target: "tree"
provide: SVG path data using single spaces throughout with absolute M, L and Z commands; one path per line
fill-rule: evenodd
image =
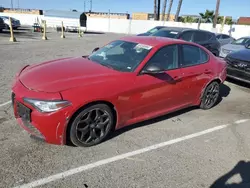
M 154 0 L 154 20 L 157 20 L 157 0 Z
M 162 21 L 166 20 L 165 19 L 165 14 L 166 8 L 167 0 L 164 0 L 163 3 L 162 16 Z
M 179 15 L 181 8 L 182 4 L 182 0 L 179 0 L 179 1 L 176 13 L 175 18 L 175 22 L 179 21 L 178 20 Z
M 233 22 L 232 18 L 227 17 L 225 21 L 225 24 L 230 25 L 234 24 L 233 23 Z
M 186 23 L 191 23 L 195 22 L 195 19 L 194 18 L 190 16 L 185 16 L 187 17 L 182 17 L 180 18 L 181 22 Z
M 172 8 L 173 0 L 170 0 L 169 3 L 169 5 L 167 15 L 167 19 L 165 20 L 169 21 L 171 9 Z
M 215 13 L 213 21 L 213 28 L 216 28 L 217 20 L 217 19 L 219 15 L 219 14 L 220 0 L 217 0 Z
M 212 23 L 214 18 L 214 11 L 212 10 L 206 10 L 206 12 L 204 13 L 199 13 L 202 19 L 202 22 L 208 23 Z

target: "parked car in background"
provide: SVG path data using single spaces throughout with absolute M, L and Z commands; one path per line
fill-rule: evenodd
M 224 34 L 216 34 L 216 38 L 217 38 L 221 45 L 222 46 L 226 44 L 228 44 L 234 41 L 236 39 L 228 35 Z
M 5 30 L 5 24 L 2 18 L 0 18 L 0 31 L 1 33 L 4 28 Z
M 163 28 L 156 32 L 150 35 L 151 36 L 156 36 L 172 38 L 181 39 L 187 41 L 196 43 L 201 45 L 205 47 L 212 52 L 215 56 L 219 56 L 220 44 L 218 40 L 217 41 L 216 36 L 214 33 L 207 31 L 189 28 L 173 27 L 169 27 L 167 28 Z
M 230 78 L 236 79 L 247 83 L 250 83 L 250 44 L 246 44 L 245 49 L 242 49 L 231 53 L 227 55 L 225 59 L 227 63 L 227 76 Z
M 221 47 L 220 51 L 220 55 L 219 56 L 223 58 L 224 58 L 229 54 L 236 51 L 243 49 L 245 49 L 245 45 L 250 44 L 250 36 L 248 37 L 243 37 L 238 39 L 234 41 L 229 44 L 227 44 Z
M 96 48 L 91 55 L 53 60 L 42 64 L 25 66 L 16 76 L 12 88 L 12 98 L 15 117 L 20 125 L 28 132 L 46 142 L 60 145 L 69 140 L 76 146 L 92 146 L 101 142 L 114 130 L 145 120 L 159 116 L 191 106 L 197 106 L 205 110 L 212 108 L 216 103 L 220 94 L 220 85 L 226 78 L 226 64 L 224 60 L 216 57 L 208 50 L 200 45 L 182 40 L 175 40 L 167 38 L 132 36 L 134 37 L 125 37 L 111 42 L 101 48 Z
M 148 36 L 154 33 L 163 28 L 168 28 L 165 26 L 157 26 L 144 33 L 139 34 L 136 36 Z
M 21 25 L 20 21 L 12 17 L 11 16 L 12 22 L 12 28 L 14 29 L 18 29 Z M 3 20 L 5 24 L 5 28 L 8 29 L 10 29 L 10 26 L 9 17 L 5 16 L 0 16 Z

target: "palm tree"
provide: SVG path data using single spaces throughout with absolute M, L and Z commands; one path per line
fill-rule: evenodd
M 164 0 L 163 4 L 162 15 L 162 21 L 166 20 L 165 19 L 165 14 L 166 8 L 167 0 Z
M 166 20 L 169 21 L 170 14 L 173 2 L 173 0 L 170 0 L 169 2 L 169 6 L 167 14 L 167 16 Z
M 203 22 L 208 23 L 212 23 L 214 19 L 214 11 L 206 10 L 206 12 L 204 13 L 199 13 L 201 17 Z
M 179 0 L 179 1 L 176 13 L 175 18 L 175 22 L 179 21 L 178 20 L 179 15 L 181 8 L 182 4 L 182 0 Z
M 154 20 L 157 20 L 157 0 L 154 0 Z
M 213 28 L 216 28 L 217 20 L 219 13 L 220 0 L 217 0 L 216 7 L 215 14 L 213 22 Z

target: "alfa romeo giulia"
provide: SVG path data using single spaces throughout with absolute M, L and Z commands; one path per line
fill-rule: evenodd
M 48 143 L 62 145 L 68 140 L 75 145 L 87 147 L 102 143 L 113 130 L 175 111 L 192 106 L 198 106 L 202 109 L 210 109 L 215 105 L 219 97 L 219 87 L 226 77 L 226 64 L 224 60 L 216 57 L 205 48 L 197 44 L 175 39 L 156 37 L 132 36 L 115 40 L 100 48 L 95 48 L 90 55 L 78 57 L 70 57 L 32 65 L 27 65 L 17 73 L 12 88 L 12 97 L 14 114 L 19 124 L 33 136 Z

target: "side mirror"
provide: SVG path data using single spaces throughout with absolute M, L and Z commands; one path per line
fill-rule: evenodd
M 250 43 L 249 43 L 244 46 L 248 49 L 250 49 Z
M 99 50 L 99 47 L 97 47 L 93 49 L 92 53 L 93 53 L 98 50 Z
M 144 74 L 161 74 L 165 72 L 166 71 L 162 68 L 156 65 L 151 65 L 147 66 L 144 70 L 143 69 L 141 73 Z

